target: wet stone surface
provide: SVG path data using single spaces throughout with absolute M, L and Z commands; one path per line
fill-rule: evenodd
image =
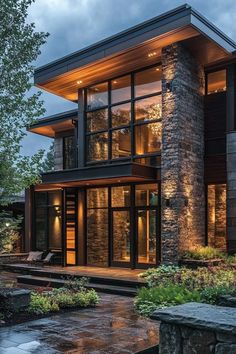
M 133 299 L 114 295 L 102 295 L 100 304 L 95 308 L 79 310 L 61 314 L 53 315 L 52 317 L 29 322 L 6 328 L 0 330 L 0 354 L 25 354 L 30 353 L 39 354 L 74 353 L 78 354 L 87 353 L 108 353 L 116 354 L 135 353 L 158 344 L 159 340 L 158 335 L 158 322 L 138 317 L 133 310 Z

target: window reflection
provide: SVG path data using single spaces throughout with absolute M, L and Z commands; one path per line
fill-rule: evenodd
M 115 103 L 124 101 L 132 99 L 131 98 L 131 79 L 130 75 L 122 77 L 111 81 L 112 90 L 111 93 L 111 98 L 112 104 Z
M 90 135 L 87 138 L 88 161 L 107 160 L 108 158 L 108 133 L 106 132 L 102 133 Z
M 135 103 L 135 120 L 138 121 L 145 121 L 161 119 L 162 115 L 161 95 L 157 96 L 153 96 L 145 99 L 137 100 Z
M 212 94 L 221 92 L 226 91 L 226 70 L 222 70 L 211 73 L 210 72 L 207 76 L 207 94 Z
M 112 159 L 124 157 L 132 155 L 131 154 L 131 142 L 130 129 L 126 128 L 122 128 L 124 129 L 114 130 L 112 133 Z
M 157 66 L 139 72 L 135 74 L 135 97 L 138 97 L 151 94 L 156 93 L 161 91 L 161 66 Z
M 118 127 L 124 125 L 128 125 L 130 124 L 131 114 L 131 104 L 129 103 L 125 103 L 127 104 L 124 104 L 112 107 L 111 111 L 112 117 L 112 127 Z
M 136 206 L 157 206 L 158 202 L 158 194 L 157 185 L 155 184 L 144 184 L 140 185 L 136 185 L 135 188 L 135 202 Z
M 92 132 L 98 131 L 100 130 L 104 130 L 108 129 L 108 110 L 106 109 L 100 109 L 102 110 L 97 110 L 92 112 L 88 112 L 87 115 L 87 131 Z
M 108 83 L 106 82 L 91 87 L 87 89 L 87 109 L 89 110 L 98 108 L 104 106 L 108 105 Z
M 129 207 L 130 205 L 130 186 L 117 186 L 111 188 L 111 193 L 112 207 Z
M 135 136 L 136 154 L 139 155 L 150 153 L 157 152 L 161 150 L 161 136 L 162 131 L 161 122 L 158 122 L 154 123 L 146 124 L 135 126 Z

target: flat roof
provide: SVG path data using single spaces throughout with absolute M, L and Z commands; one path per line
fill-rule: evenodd
M 78 73 L 71 78 L 76 88 L 76 79 L 79 80 L 80 76 L 80 70 L 96 62 L 100 62 L 119 54 L 123 53 L 144 43 L 147 45 L 146 49 L 153 49 L 150 45 L 150 41 L 159 39 L 156 45 L 163 46 L 182 40 L 198 36 L 200 35 L 217 46 L 221 50 L 216 60 L 223 57 L 231 54 L 236 50 L 236 46 L 235 42 L 199 13 L 187 4 L 186 4 L 139 24 L 87 47 L 40 67 L 35 70 L 35 84 L 51 92 L 68 99 L 73 100 L 74 96 L 67 91 L 67 95 L 63 90 L 63 86 L 67 86 L 67 80 L 61 80 L 57 86 L 56 78 L 64 77 L 70 73 Z M 208 61 L 213 59 L 216 55 L 211 55 Z M 164 36 L 169 40 L 163 40 Z
M 40 119 L 29 127 L 27 130 L 34 133 L 45 136 L 53 138 L 57 133 L 62 132 L 73 129 L 74 128 L 73 121 L 75 119 L 77 119 L 78 113 L 78 109 L 75 109 L 64 112 L 63 112 L 45 117 Z

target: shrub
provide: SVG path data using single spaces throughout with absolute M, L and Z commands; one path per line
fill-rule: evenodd
M 148 288 L 142 287 L 144 288 L 139 289 L 137 297 L 135 299 L 134 304 L 136 309 L 141 315 L 148 316 L 156 309 L 181 304 L 192 301 L 201 302 L 201 297 L 199 291 L 189 291 L 185 286 L 177 285 L 170 284 L 166 286 L 157 286 L 152 288 Z
M 21 223 L 22 223 L 22 217 L 15 218 L 8 212 L 2 211 L 4 212 L 0 212 L 0 252 L 11 252 L 15 250 L 17 241 L 18 240 L 20 236 L 19 232 Z
M 60 309 L 75 307 L 82 307 L 95 306 L 99 301 L 99 297 L 94 289 L 87 290 L 82 288 L 80 291 L 73 291 L 66 288 L 60 288 L 58 289 L 54 289 L 51 291 L 44 291 L 36 292 L 32 293 L 31 298 L 29 309 L 29 312 L 37 314 L 45 314 L 51 312 L 57 311 Z
M 42 314 L 46 314 L 50 312 L 54 312 L 59 311 L 59 307 L 57 303 L 49 296 L 42 294 L 40 294 L 33 292 L 32 291 L 31 296 L 30 305 L 28 310 L 29 310 L 30 313 L 33 313 L 38 315 Z
M 158 286 L 156 285 L 163 284 L 161 285 L 168 284 L 169 282 L 173 282 L 175 276 L 180 273 L 182 268 L 175 266 L 166 266 L 162 265 L 164 266 L 160 266 L 157 268 L 151 268 L 144 272 L 139 275 L 140 277 L 145 279 L 146 280 L 149 287 Z
M 201 293 L 201 295 L 202 301 L 211 304 L 215 304 L 219 303 L 220 297 L 223 295 L 227 295 L 232 293 L 234 291 L 231 288 L 221 285 L 213 287 L 208 287 L 204 289 Z
M 181 258 L 184 259 L 203 260 L 210 260 L 220 258 L 220 259 L 225 258 L 225 254 L 222 252 L 214 248 L 210 247 L 200 247 L 194 250 L 187 250 L 182 253 Z
M 203 290 L 207 287 L 220 286 L 229 287 L 236 290 L 236 269 L 232 269 L 225 266 L 215 267 L 203 267 L 196 269 L 190 269 L 183 267 L 175 267 L 163 266 L 158 268 L 154 268 L 143 273 L 142 277 L 147 280 L 148 287 L 152 287 L 160 285 L 176 284 L 183 285 L 190 290 Z
M 89 278 L 85 277 L 78 278 L 74 276 L 68 276 L 66 277 L 65 288 L 72 291 L 79 291 L 85 289 L 89 282 Z

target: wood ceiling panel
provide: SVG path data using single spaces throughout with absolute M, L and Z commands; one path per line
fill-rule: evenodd
M 157 63 L 160 58 L 161 52 L 161 48 L 170 44 L 189 38 L 193 38 L 199 36 L 199 32 L 191 26 L 188 26 L 161 36 L 157 37 L 156 38 L 145 42 L 133 48 L 109 57 L 104 57 L 104 59 L 98 60 L 92 64 L 82 67 L 79 69 L 72 70 L 62 75 L 56 77 L 52 80 L 36 85 L 39 87 L 52 93 L 73 101 L 77 101 L 77 93 L 79 88 L 88 86 L 107 79 L 118 76 L 143 67 Z M 155 56 L 151 57 L 147 55 L 151 52 L 156 52 Z M 83 81 L 80 85 L 76 84 L 79 80 Z

